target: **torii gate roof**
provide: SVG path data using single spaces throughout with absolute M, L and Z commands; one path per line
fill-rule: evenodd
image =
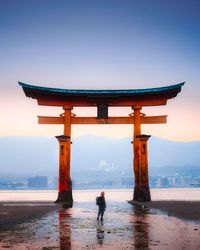
M 179 84 L 162 87 L 155 88 L 137 89 L 113 89 L 105 90 L 83 89 L 70 89 L 52 88 L 32 85 L 18 82 L 22 87 L 24 91 L 26 96 L 37 100 L 39 105 L 54 106 L 64 106 L 68 105 L 73 106 L 95 106 L 99 104 L 107 104 L 110 106 L 134 106 L 138 105 L 145 106 L 151 106 L 164 105 L 168 102 L 166 101 L 177 96 L 185 82 L 179 83 Z

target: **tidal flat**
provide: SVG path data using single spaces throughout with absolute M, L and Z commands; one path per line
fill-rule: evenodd
M 200 213 L 196 213 L 200 206 L 200 202 L 163 201 L 158 201 L 145 205 L 140 206 L 127 203 L 126 201 L 122 202 L 113 201 L 108 203 L 103 222 L 96 220 L 97 214 L 97 207 L 94 202 L 75 202 L 72 208 L 65 209 L 61 205 L 57 205 L 52 202 L 0 202 L 0 249 L 64 249 L 73 249 L 77 250 L 82 249 L 195 249 L 200 249 Z M 195 213 L 195 217 L 191 216 Z

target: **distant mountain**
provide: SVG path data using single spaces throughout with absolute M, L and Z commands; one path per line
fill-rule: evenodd
M 57 171 L 58 152 L 57 143 L 56 139 L 52 138 L 44 137 L 16 137 L 10 136 L 12 137 L 0 137 L 0 173 L 16 173 L 14 174 L 21 173 L 36 173 L 42 171 Z
M 58 144 L 55 138 L 43 137 L 0 137 L 0 173 L 26 173 L 57 172 L 58 166 Z M 126 170 L 132 168 L 133 149 L 132 149 L 131 138 L 119 139 L 90 135 L 86 135 L 81 137 L 73 139 L 72 150 L 72 171 L 102 170 Z M 149 168 L 156 169 L 157 167 L 174 166 L 178 167 L 191 166 L 200 166 L 200 141 L 186 142 L 176 142 L 153 137 L 151 137 L 149 141 Z

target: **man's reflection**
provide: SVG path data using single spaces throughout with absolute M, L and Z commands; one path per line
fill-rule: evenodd
M 99 222 L 101 221 L 97 221 L 97 242 L 99 245 L 103 245 L 104 237 L 104 226 L 103 221 Z
M 133 220 L 134 230 L 133 229 L 134 235 L 135 247 L 139 249 L 148 249 L 149 247 L 149 232 L 148 213 L 148 208 L 144 208 L 137 206 L 133 206 L 133 210 L 134 214 L 131 216 L 133 216 Z
M 67 250 L 71 249 L 71 230 L 70 221 L 71 213 L 70 215 L 71 210 L 70 208 L 66 208 L 63 206 L 58 212 L 59 223 L 60 239 L 60 249 L 63 250 Z

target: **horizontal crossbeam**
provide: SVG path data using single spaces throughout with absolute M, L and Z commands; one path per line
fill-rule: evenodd
M 99 119 L 95 117 L 72 117 L 71 120 L 71 124 L 77 125 L 86 124 L 130 124 L 134 124 L 134 116 L 129 116 L 131 117 L 110 117 L 106 119 Z M 161 116 L 141 116 L 141 124 L 160 124 L 167 123 L 167 116 L 165 115 Z M 38 123 L 41 124 L 64 124 L 64 117 L 52 117 L 38 116 Z

